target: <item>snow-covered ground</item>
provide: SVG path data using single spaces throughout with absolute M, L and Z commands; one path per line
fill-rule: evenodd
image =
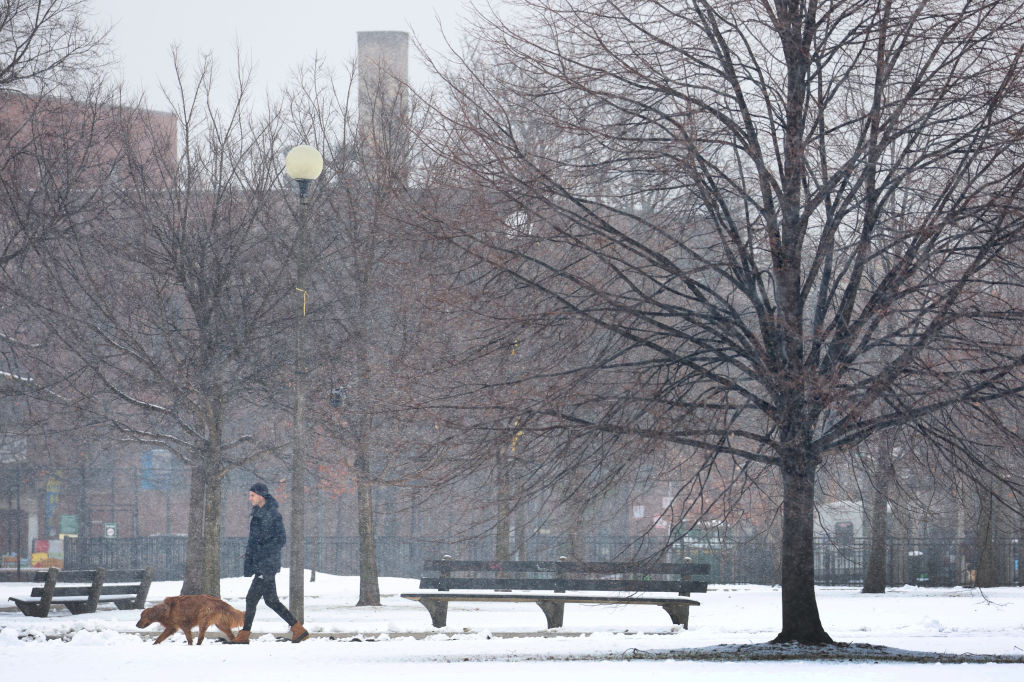
M 285 634 L 285 624 L 263 604 L 258 609 L 251 646 L 225 646 L 218 641 L 188 648 L 180 633 L 155 648 L 151 643 L 160 626 L 150 626 L 144 636 L 135 626 L 139 611 L 119 611 L 104 605 L 96 613 L 76 616 L 57 606 L 46 619 L 24 617 L 6 598 L 28 595 L 32 585 L 0 582 L 0 667 L 4 680 L 64 679 L 116 681 L 226 679 L 372 680 L 408 679 L 417 681 L 485 679 L 489 682 L 583 679 L 594 682 L 685 677 L 701 680 L 739 680 L 753 675 L 766 682 L 827 676 L 831 680 L 958 680 L 965 675 L 987 680 L 1024 680 L 1024 664 L 782 661 L 716 662 L 654 657 L 685 649 L 766 642 L 776 634 L 780 623 L 780 596 L 777 588 L 742 585 L 712 586 L 691 611 L 690 630 L 671 625 L 668 615 L 657 606 L 566 605 L 564 627 L 548 632 L 541 609 L 532 604 L 452 603 L 446 628 L 435 631 L 425 608 L 397 595 L 417 588 L 416 580 L 382 578 L 382 607 L 354 607 L 358 591 L 358 578 L 318 574 L 316 581 L 306 585 L 306 626 L 315 636 L 299 645 L 276 641 L 272 633 Z M 981 590 L 904 587 L 879 595 L 864 595 L 851 588 L 818 588 L 818 602 L 825 628 L 835 640 L 927 652 L 1024 655 L 1024 587 Z M 242 609 L 249 580 L 237 578 L 222 581 L 222 597 Z M 152 586 L 148 600 L 155 602 L 180 590 L 180 582 L 159 582 Z M 278 576 L 279 592 L 287 594 L 287 570 Z

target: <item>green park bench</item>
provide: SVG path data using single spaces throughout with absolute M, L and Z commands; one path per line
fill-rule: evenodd
M 37 571 L 32 580 L 43 584 L 32 589 L 30 599 L 9 598 L 27 616 L 46 617 L 52 606 L 63 605 L 73 614 L 94 613 L 99 603 L 113 603 L 119 609 L 140 609 L 144 607 L 152 579 L 153 568 L 133 570 L 106 570 L 101 568 L 86 570 L 63 570 L 51 568 L 46 571 Z
M 446 626 L 448 603 L 455 601 L 480 602 L 535 602 L 545 614 L 548 628 L 562 627 L 565 604 L 644 604 L 661 606 L 675 623 L 688 629 L 689 608 L 701 603 L 688 597 L 692 592 L 707 592 L 707 582 L 692 579 L 708 573 L 708 565 L 688 562 L 668 563 L 576 562 L 562 559 L 558 561 L 458 561 L 446 556 L 440 560 L 425 560 L 418 592 L 404 593 L 402 597 L 421 603 L 429 612 L 434 627 Z M 591 594 L 595 592 L 615 592 L 619 594 Z M 677 595 L 652 594 L 672 592 Z

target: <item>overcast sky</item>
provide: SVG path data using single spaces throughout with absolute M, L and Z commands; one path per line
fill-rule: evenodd
M 294 68 L 320 55 L 330 66 L 340 69 L 355 57 L 357 31 L 399 30 L 412 32 L 431 49 L 443 49 L 442 30 L 457 42 L 461 17 L 466 13 L 466 0 L 302 0 L 293 3 L 286 0 L 91 0 L 96 22 L 112 26 L 111 40 L 121 63 L 122 76 L 133 90 L 145 90 L 150 107 L 161 109 L 166 107 L 157 85 L 173 83 L 170 49 L 175 42 L 193 65 L 199 52 L 213 52 L 223 76 L 231 75 L 236 47 L 255 65 L 258 89 L 276 92 Z M 427 78 L 424 70 L 418 64 L 412 48 L 410 74 L 414 84 Z

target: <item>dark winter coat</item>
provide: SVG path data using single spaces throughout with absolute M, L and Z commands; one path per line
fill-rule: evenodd
M 281 570 L 281 552 L 286 540 L 286 535 L 282 517 L 278 509 L 278 502 L 273 496 L 267 496 L 262 507 L 256 506 L 252 508 L 248 541 L 244 561 L 244 576 L 249 577 L 255 575 L 273 575 Z

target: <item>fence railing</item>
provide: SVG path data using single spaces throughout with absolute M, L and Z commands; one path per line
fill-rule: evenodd
M 886 573 L 888 585 L 950 586 L 974 584 L 980 561 L 975 545 L 965 540 L 893 538 L 888 541 Z M 863 581 L 869 550 L 869 542 L 865 539 L 854 539 L 845 543 L 822 541 L 816 545 L 815 567 L 817 583 L 835 585 L 858 584 Z M 1024 583 L 1024 573 L 1020 564 L 1020 546 L 1018 538 L 1010 538 L 994 542 L 987 555 L 988 574 L 995 585 L 1019 585 Z
M 575 546 L 578 559 L 588 561 L 628 560 L 655 555 L 662 561 L 680 561 L 685 557 L 710 565 L 710 583 L 776 584 L 779 580 L 779 545 L 762 538 L 714 540 L 685 538 L 666 548 L 663 539 L 607 536 L 584 537 L 573 543 L 561 536 L 537 536 L 526 541 L 519 559 L 553 559 L 569 553 L 568 547 Z M 152 565 L 157 580 L 181 580 L 184 574 L 186 538 L 179 535 L 135 538 L 70 538 L 65 542 L 65 568 L 128 568 Z M 888 585 L 908 584 L 945 586 L 973 584 L 976 559 L 969 543 L 900 538 L 889 540 L 886 572 Z M 447 554 L 459 559 L 486 560 L 495 558 L 492 538 L 445 540 L 399 537 L 378 537 L 376 541 L 379 575 L 418 578 L 423 561 Z M 815 583 L 823 585 L 858 585 L 864 580 L 869 545 L 866 539 L 853 539 L 843 543 L 820 539 L 815 542 Z M 306 540 L 306 567 L 337 575 L 357 575 L 359 570 L 359 537 L 325 537 Z M 990 554 L 994 562 L 992 574 L 998 584 L 1015 585 L 1024 582 L 1017 539 L 998 541 Z M 228 537 L 220 542 L 221 577 L 241 576 L 246 538 Z M 288 550 L 282 555 L 287 564 Z

